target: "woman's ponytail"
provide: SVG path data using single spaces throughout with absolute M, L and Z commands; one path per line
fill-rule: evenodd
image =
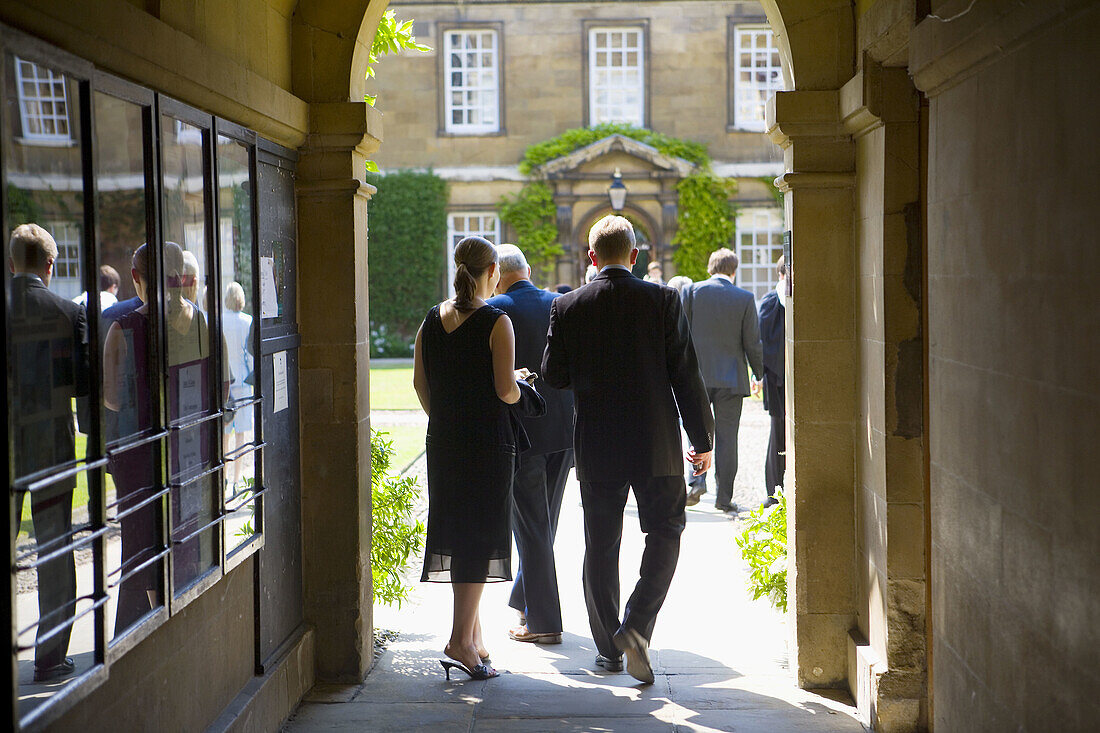
M 496 249 L 488 240 L 477 236 L 470 236 L 460 241 L 455 248 L 454 257 L 456 268 L 454 283 L 455 296 L 454 301 L 456 309 L 463 312 L 474 311 L 474 299 L 476 298 L 477 280 L 497 259 Z

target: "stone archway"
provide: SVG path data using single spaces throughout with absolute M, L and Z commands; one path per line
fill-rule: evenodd
M 310 129 L 299 166 L 299 216 L 301 236 L 302 405 L 303 475 L 319 479 L 306 482 L 303 499 L 307 615 L 317 627 L 317 670 L 321 680 L 361 679 L 370 661 L 371 598 L 368 568 L 370 536 L 367 313 L 356 304 L 367 303 L 367 203 L 372 189 L 362 183 L 363 161 L 382 140 L 380 115 L 361 101 L 370 41 L 388 0 L 301 0 L 293 18 L 294 91 L 310 104 Z M 853 155 L 851 141 L 838 136 L 837 90 L 854 74 L 854 12 L 852 0 L 762 0 L 776 34 L 793 91 L 779 94 L 768 112 L 773 139 L 785 149 L 786 174 L 782 177 L 788 226 L 793 230 L 800 307 L 787 308 L 788 378 L 793 386 L 788 399 L 789 470 L 795 494 L 789 519 L 791 568 L 793 657 L 801 686 L 845 686 L 848 682 L 848 633 L 856 624 L 854 489 L 855 393 L 840 381 L 855 370 L 855 303 L 850 293 L 836 293 L 836 284 L 852 256 Z

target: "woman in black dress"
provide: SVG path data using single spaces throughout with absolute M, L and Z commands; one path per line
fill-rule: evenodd
M 498 676 L 488 662 L 488 654 L 483 643 L 478 608 L 485 582 L 511 581 L 510 492 L 517 441 L 511 425 L 509 406 L 521 399 L 517 379 L 525 376 L 514 370 L 514 332 L 507 314 L 485 303 L 499 280 L 496 249 L 482 237 L 468 237 L 459 242 L 455 250 L 455 297 L 431 309 L 417 334 L 414 357 L 414 386 L 429 421 L 427 435 L 429 511 L 422 582 L 451 582 L 454 595 L 453 624 L 445 655 L 457 663 L 440 660 L 448 674 L 451 668 L 461 669 L 476 680 Z

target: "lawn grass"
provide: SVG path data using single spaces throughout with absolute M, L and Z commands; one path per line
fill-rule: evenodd
M 417 410 L 421 409 L 413 387 L 413 366 L 404 366 L 384 367 L 372 366 L 370 373 L 370 407 L 374 410 Z
M 396 454 L 391 463 L 390 472 L 396 474 L 403 470 L 418 457 L 425 447 L 425 425 L 396 425 L 375 427 L 378 432 L 387 433 L 385 439 L 391 441 Z

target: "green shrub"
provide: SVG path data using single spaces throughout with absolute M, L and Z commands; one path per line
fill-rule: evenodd
M 516 232 L 516 244 L 524 253 L 533 271 L 533 279 L 541 286 L 552 284 L 548 281 L 553 276 L 556 259 L 564 251 L 558 241 L 558 231 L 556 221 L 556 208 L 553 201 L 553 194 L 549 185 L 540 181 L 527 183 L 515 196 L 503 196 L 498 206 L 498 211 L 502 221 L 512 226 Z
M 736 180 L 720 178 L 707 171 L 692 173 L 677 184 L 679 196 L 677 231 L 671 243 L 677 245 L 673 257 L 678 273 L 697 281 L 709 278 L 706 268 L 710 253 L 719 248 L 729 246 L 735 232 L 735 210 L 729 199 L 736 193 Z
M 370 175 L 367 180 L 378 189 L 369 204 L 369 304 L 372 335 L 372 356 L 409 356 L 411 352 L 402 347 L 412 343 L 417 329 L 429 308 L 443 298 L 442 288 L 446 266 L 445 256 L 447 187 L 445 181 L 431 172 L 399 171 L 383 175 Z M 378 342 L 388 350 L 402 353 L 381 353 L 375 349 Z M 383 334 L 381 343 L 374 335 Z
M 373 530 L 370 556 L 373 585 L 374 601 L 390 605 L 396 602 L 399 607 L 412 588 L 404 582 L 403 574 L 410 565 L 410 558 L 422 542 L 425 530 L 423 522 L 412 519 L 419 490 L 414 478 L 388 475 L 395 452 L 390 441 L 385 439 L 386 433 L 371 430 L 371 481 Z
M 769 508 L 761 507 L 749 514 L 746 527 L 736 541 L 751 569 L 749 584 L 754 600 L 766 595 L 776 608 L 783 612 L 787 609 L 787 527 L 786 517 L 787 501 L 785 495 L 778 494 L 779 503 Z

